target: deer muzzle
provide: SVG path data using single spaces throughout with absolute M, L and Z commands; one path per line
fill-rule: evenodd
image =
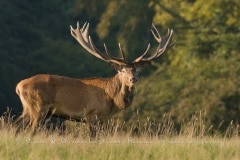
M 131 79 L 130 77 L 130 82 L 133 84 L 137 82 L 137 78 L 136 77 L 132 77 Z

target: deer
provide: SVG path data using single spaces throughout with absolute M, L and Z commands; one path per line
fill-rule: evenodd
M 152 61 L 157 59 L 169 48 L 176 42 L 172 40 L 173 30 L 169 28 L 166 36 L 162 37 L 153 23 L 151 31 L 158 44 L 158 47 L 154 53 L 148 56 L 147 55 L 150 47 L 150 43 L 148 43 L 147 48 L 143 54 L 131 62 L 127 62 L 120 43 L 118 44 L 121 57 L 111 56 L 104 42 L 105 53 L 100 52 L 95 46 L 89 33 L 89 23 L 87 22 L 80 28 L 79 22 L 77 22 L 77 26 L 75 30 L 70 24 L 70 33 L 85 50 L 92 55 L 101 60 L 110 64 L 117 72 L 113 77 L 107 78 L 83 78 L 77 79 L 63 76 L 47 74 L 39 74 L 23 80 L 16 85 L 16 92 L 20 99 L 23 109 L 22 113 L 15 122 L 17 125 L 17 133 L 21 128 L 28 127 L 34 133 L 40 122 L 51 116 L 83 122 L 89 126 L 89 137 L 96 138 L 96 126 L 116 113 L 127 109 L 132 104 L 134 96 L 134 87 L 137 81 L 137 76 L 142 69 L 151 64 Z

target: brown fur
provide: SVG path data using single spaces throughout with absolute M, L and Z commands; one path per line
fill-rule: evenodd
M 41 119 L 45 118 L 49 113 L 53 116 L 57 116 L 65 118 L 69 118 L 80 121 L 84 121 L 92 124 L 96 123 L 96 116 L 98 120 L 107 119 L 116 112 L 123 110 L 129 107 L 133 100 L 133 89 L 132 84 L 128 85 L 124 84 L 123 79 L 124 75 L 120 72 L 113 77 L 104 79 L 102 78 L 74 79 L 72 78 L 54 75 L 40 74 L 21 81 L 16 85 L 16 92 L 19 96 L 23 107 L 23 112 L 16 122 L 21 124 L 23 126 L 31 125 L 33 130 L 35 129 Z M 136 73 L 130 72 L 128 76 L 132 77 Z

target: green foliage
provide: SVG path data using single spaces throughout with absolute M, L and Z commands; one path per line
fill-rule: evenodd
M 126 0 L 117 1 L 119 0 L 113 0 L 108 3 L 106 9 L 103 13 L 97 26 L 97 32 L 100 38 L 112 43 L 109 45 L 110 51 L 113 50 L 113 54 L 117 55 L 119 51 L 118 50 L 117 43 L 120 43 L 127 56 L 128 61 L 131 61 L 136 58 L 139 54 L 143 53 L 146 48 L 148 43 L 151 41 L 152 37 L 150 39 L 150 28 L 153 16 L 153 8 L 148 7 L 149 1 L 145 0 L 141 1 L 132 1 L 130 2 Z
M 239 46 L 240 42 L 239 23 L 235 15 L 240 15 L 235 11 L 240 6 L 233 1 L 232 5 L 228 5 L 226 15 L 225 1 L 210 1 L 210 3 L 205 3 L 201 0 L 193 2 L 166 3 L 164 10 L 169 12 L 162 12 L 162 4 L 156 3 L 156 7 L 157 12 L 154 19 L 158 23 L 165 25 L 170 24 L 174 27 L 177 26 L 175 35 L 178 42 L 168 54 L 168 61 L 163 65 L 159 65 L 157 70 L 148 78 L 147 78 L 138 86 L 136 100 L 134 104 L 135 108 L 131 110 L 140 110 L 141 115 L 147 116 L 150 115 L 158 119 L 165 113 L 169 113 L 179 124 L 184 119 L 189 120 L 196 111 L 206 111 L 208 116 L 207 121 L 209 126 L 213 125 L 214 128 L 226 128 L 231 122 L 238 123 L 240 110 L 239 105 L 239 89 L 240 85 L 238 76 L 240 72 L 240 50 Z M 173 11 L 173 6 L 180 6 Z M 218 15 L 209 11 L 217 11 Z M 133 116 L 127 114 L 126 119 Z M 176 21 L 176 19 L 183 19 L 183 21 Z M 178 17 L 174 14 L 179 11 Z M 230 18 L 232 23 L 229 25 Z

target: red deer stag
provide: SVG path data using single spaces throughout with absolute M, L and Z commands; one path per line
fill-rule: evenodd
M 95 46 L 89 34 L 89 23 L 85 23 L 81 29 L 78 22 L 75 30 L 71 25 L 70 28 L 71 34 L 80 44 L 83 47 L 92 55 L 110 64 L 117 72 L 117 74 L 111 78 L 97 78 L 77 79 L 55 75 L 42 74 L 34 76 L 19 82 L 16 87 L 16 92 L 19 96 L 23 107 L 23 111 L 20 117 L 16 121 L 17 126 L 17 131 L 24 126 L 29 126 L 32 130 L 34 132 L 40 120 L 44 118 L 48 115 L 85 122 L 89 124 L 90 130 L 90 137 L 96 137 L 96 123 L 104 119 L 108 119 L 112 115 L 117 112 L 125 109 L 129 107 L 133 100 L 133 94 L 134 85 L 137 81 L 137 75 L 144 67 L 150 64 L 152 60 L 156 59 L 170 47 L 173 43 L 171 41 L 173 33 L 173 30 L 168 30 L 168 33 L 166 37 L 162 38 L 154 25 L 152 25 L 153 27 L 152 33 L 154 37 L 159 44 L 156 51 L 154 53 L 147 57 L 146 56 L 150 47 L 149 43 L 145 52 L 131 63 L 126 62 L 126 60 L 120 44 L 119 45 L 120 52 L 122 57 L 118 58 L 110 55 L 105 44 L 104 45 L 106 54 L 101 53 Z

